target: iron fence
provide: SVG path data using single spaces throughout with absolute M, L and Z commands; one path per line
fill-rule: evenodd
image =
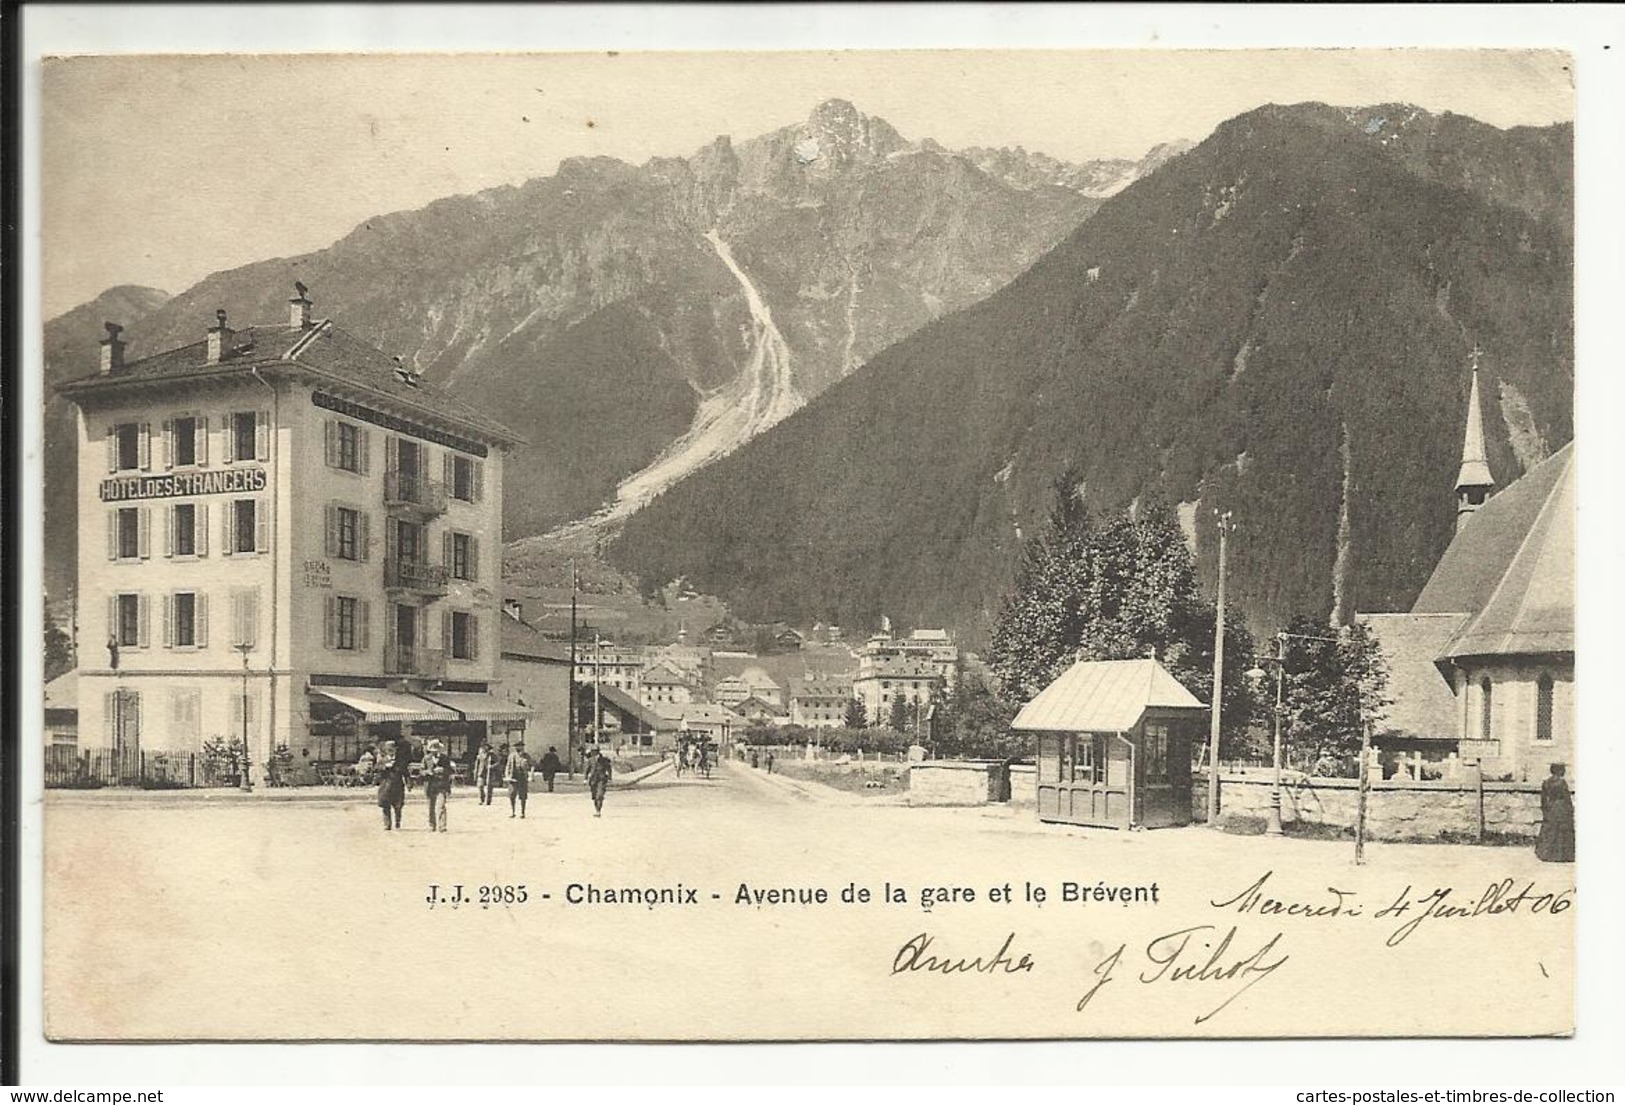
M 109 787 L 138 787 L 148 789 L 174 789 L 211 785 L 224 785 L 224 780 L 217 781 L 206 771 L 196 752 L 142 751 L 133 749 L 101 748 L 84 749 L 71 746 L 50 746 L 45 749 L 44 784 L 47 788 L 94 789 Z

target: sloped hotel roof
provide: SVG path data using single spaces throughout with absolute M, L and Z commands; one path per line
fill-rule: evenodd
M 403 378 L 398 362 L 371 344 L 325 319 L 306 328 L 290 324 L 261 324 L 230 331 L 218 363 L 207 363 L 207 339 L 126 363 L 111 373 L 98 373 L 64 382 L 57 391 L 77 401 L 135 385 L 231 378 L 258 369 L 269 374 L 295 368 L 312 377 L 360 388 L 372 394 L 384 396 L 431 421 L 450 421 L 505 445 L 526 444 L 513 431 L 436 384 L 414 377 L 415 383 Z
M 1484 574 L 1471 596 L 1483 598 L 1466 610 L 1477 611 L 1440 652 L 1441 663 L 1463 657 L 1568 653 L 1574 652 L 1575 530 L 1574 468 L 1572 442 L 1486 503 L 1466 524 L 1450 547 L 1416 605 L 1455 597 L 1459 589 L 1452 574 L 1477 569 Z
M 1121 732 L 1134 728 L 1148 708 L 1206 708 L 1155 659 L 1114 661 L 1080 661 L 1067 670 L 1021 709 L 1010 728 L 1032 731 Z

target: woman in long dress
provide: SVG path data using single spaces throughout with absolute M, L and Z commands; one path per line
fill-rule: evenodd
M 1565 778 L 1566 768 L 1564 764 L 1550 764 L 1550 775 L 1541 786 L 1542 823 L 1536 845 L 1537 858 L 1549 862 L 1573 862 L 1575 845 L 1572 797 Z

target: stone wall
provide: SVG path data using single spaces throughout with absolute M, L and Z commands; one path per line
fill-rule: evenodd
M 1368 794 L 1367 833 L 1371 839 L 1422 841 L 1476 835 L 1479 828 L 1479 790 L 1469 773 L 1468 780 L 1452 782 L 1396 780 L 1371 783 Z M 1282 823 L 1298 822 L 1353 830 L 1357 816 L 1358 782 L 1352 779 L 1322 779 L 1287 773 L 1282 788 Z M 1538 834 L 1541 820 L 1539 784 L 1488 782 L 1483 784 L 1483 829 L 1488 834 L 1531 839 Z M 1220 774 L 1220 820 L 1268 817 L 1274 774 L 1265 769 L 1256 772 Z M 1206 776 L 1199 770 L 1193 790 L 1193 812 L 1198 819 L 1205 818 Z
M 1009 769 L 1009 802 L 1012 808 L 1021 809 L 1037 809 L 1037 766 L 1033 764 L 1012 764 Z
M 910 764 L 908 800 L 910 806 L 934 805 L 939 806 L 975 806 L 1003 800 L 1004 791 L 1004 764 L 998 761 L 957 761 L 939 760 Z

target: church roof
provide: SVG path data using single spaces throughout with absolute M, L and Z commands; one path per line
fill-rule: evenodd
M 1441 660 L 1461 657 L 1574 652 L 1575 528 L 1574 470 L 1571 444 L 1484 506 L 1462 530 L 1452 548 L 1477 530 L 1528 519 L 1527 524 L 1496 542 L 1496 548 L 1513 548 L 1504 570 L 1490 580 L 1491 588 L 1484 604 L 1439 654 Z M 1490 516 L 1488 508 L 1538 474 L 1541 478 L 1535 490 L 1545 489 L 1533 511 L 1507 512 L 1505 516 Z M 1555 469 L 1555 478 L 1546 476 L 1547 468 Z
M 1572 479 L 1572 442 L 1494 496 L 1468 518 L 1447 549 L 1412 608 L 1413 613 L 1477 613 L 1487 607 L 1559 484 Z M 1572 490 L 1569 491 L 1570 508 L 1565 525 L 1570 556 L 1566 576 L 1572 584 L 1573 538 Z
M 1369 628 L 1388 670 L 1387 691 L 1391 701 L 1379 729 L 1397 731 L 1412 737 L 1457 740 L 1459 728 L 1459 705 L 1448 681 L 1440 678 L 1433 662 L 1470 617 L 1469 613 L 1423 614 L 1392 613 L 1359 615 L 1359 620 Z
M 1121 732 L 1134 728 L 1149 707 L 1202 709 L 1206 708 L 1155 659 L 1112 661 L 1078 661 L 1023 707 L 1011 724 L 1011 729 L 1052 731 Z
M 1472 374 L 1464 441 L 1462 466 L 1459 471 L 1456 485 L 1458 489 L 1470 487 L 1493 487 L 1494 481 L 1488 466 L 1483 434 L 1477 370 L 1476 365 Z

